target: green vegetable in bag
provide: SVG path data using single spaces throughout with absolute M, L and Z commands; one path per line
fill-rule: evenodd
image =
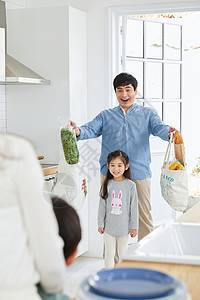
M 64 152 L 65 158 L 68 164 L 77 164 L 79 160 L 79 151 L 78 151 L 76 139 L 72 131 L 66 128 L 62 128 L 64 129 L 61 129 L 61 140 Z

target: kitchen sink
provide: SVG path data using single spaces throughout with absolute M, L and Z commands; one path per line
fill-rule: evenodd
M 200 234 L 200 224 L 194 223 L 185 223 L 173 222 L 173 223 L 162 225 L 157 228 L 152 232 L 136 244 L 131 245 L 126 253 L 125 252 L 121 259 L 127 260 L 144 261 L 173 263 L 188 264 L 200 265 L 200 244 L 199 240 Z

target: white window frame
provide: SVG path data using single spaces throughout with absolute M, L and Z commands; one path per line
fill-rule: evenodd
M 156 102 L 162 104 L 162 115 L 160 115 L 161 119 L 165 122 L 165 107 L 167 103 L 179 103 L 179 111 L 180 123 L 175 127 L 181 131 L 182 127 L 182 25 L 176 22 L 168 22 L 168 20 L 152 20 L 144 18 L 140 19 L 136 17 L 126 16 L 122 16 L 122 25 L 120 29 L 122 41 L 121 50 L 121 65 L 117 65 L 119 66 L 121 72 L 125 72 L 127 69 L 127 63 L 131 61 L 143 63 L 143 96 L 136 99 L 136 102 L 140 103 L 145 106 L 149 104 L 151 105 Z M 127 24 L 128 20 L 135 20 L 142 23 L 143 33 L 143 53 L 142 57 L 126 56 L 126 34 Z M 147 36 L 146 29 L 148 23 L 156 23 L 162 25 L 162 58 L 148 58 L 147 53 L 146 40 Z M 164 34 L 165 26 L 169 24 L 170 25 L 174 25 L 180 28 L 180 59 L 167 59 L 165 52 L 165 36 Z M 162 80 L 162 96 L 158 98 L 151 98 L 147 97 L 147 84 L 148 80 L 147 71 L 147 63 L 155 63 L 161 66 Z M 178 98 L 168 98 L 168 100 L 166 96 L 165 83 L 166 79 L 165 72 L 165 67 L 170 64 L 174 64 L 179 66 L 179 71 L 180 77 L 177 83 L 180 87 L 179 96 Z
M 119 49 L 120 33 L 118 29 L 120 25 L 120 17 L 127 15 L 135 15 L 152 14 L 176 12 L 196 11 L 200 11 L 200 3 L 196 2 L 188 2 L 184 3 L 179 3 L 157 4 L 137 6 L 111 7 L 108 9 L 109 25 L 109 30 L 108 34 L 109 42 L 109 63 L 110 61 L 109 68 L 109 81 L 112 82 L 115 76 L 119 73 L 120 67 L 120 58 Z M 111 104 L 113 106 L 117 105 L 116 104 L 115 94 L 112 86 L 110 86 L 109 91 L 110 99 L 112 99 Z

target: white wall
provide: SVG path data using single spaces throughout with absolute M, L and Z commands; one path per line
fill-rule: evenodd
M 142 5 L 147 4 L 149 8 L 152 1 L 144 0 L 101 0 L 54 1 L 37 1 L 26 0 L 26 7 L 31 7 L 30 9 L 26 8 L 23 18 L 22 31 L 18 31 L 20 18 L 15 19 L 16 12 L 10 11 L 8 15 L 9 29 L 9 47 L 10 53 L 37 72 L 45 77 L 52 80 L 51 86 L 47 87 L 7 87 L 8 99 L 8 129 L 12 131 L 18 131 L 25 135 L 29 135 L 34 141 L 37 148 L 38 154 L 47 154 L 48 162 L 56 162 L 58 149 L 59 139 L 57 136 L 57 122 L 56 117 L 59 115 L 66 116 L 69 109 L 68 88 L 68 84 L 66 72 L 60 65 L 66 64 L 67 69 L 66 55 L 68 55 L 67 40 L 67 24 L 64 20 L 64 10 L 56 7 L 56 5 L 64 6 L 70 2 L 71 5 L 87 11 L 87 55 L 88 61 L 87 65 L 88 73 L 87 77 L 88 87 L 88 101 L 87 120 L 91 120 L 94 117 L 103 109 L 110 107 L 112 100 L 110 97 L 110 91 L 112 84 L 110 76 L 108 17 L 108 8 L 111 6 L 121 6 Z M 100 139 L 89 142 L 95 157 L 95 165 L 92 164 L 93 160 L 88 162 L 89 180 L 89 250 L 88 254 L 92 256 L 99 256 L 102 252 L 102 238 L 97 231 L 96 219 L 98 202 L 99 182 L 99 174 L 98 165 L 96 161 L 100 153 Z M 43 6 L 44 9 L 41 14 L 36 15 L 37 9 L 31 8 L 35 6 Z M 24 40 L 26 40 L 31 48 L 31 53 L 27 53 L 26 49 L 24 49 Z M 153 4 L 160 3 L 175 3 L 173 0 L 169 1 L 165 0 L 161 1 L 155 0 Z M 49 12 L 48 22 L 43 22 L 43 17 Z M 49 5 L 54 6 L 54 12 L 50 12 L 50 8 L 44 8 Z M 63 32 L 65 25 L 66 27 L 66 36 Z M 32 20 L 32 27 L 30 27 L 30 20 Z M 43 34 L 43 40 L 41 37 L 41 31 Z M 62 39 L 58 36 L 62 33 Z M 176 1 L 178 4 L 182 1 Z M 35 33 L 33 37 L 32 32 Z M 33 27 L 36 26 L 37 30 Z
M 69 115 L 69 46 L 68 42 L 69 38 L 69 24 L 68 7 L 52 8 L 40 8 L 9 10 L 7 17 L 8 39 L 8 53 L 42 76 L 51 80 L 51 85 L 43 86 L 6 86 L 7 95 L 8 123 L 8 131 L 19 133 L 31 139 L 35 146 L 38 155 L 44 155 L 47 163 L 56 163 L 58 160 L 60 142 L 59 135 L 59 124 L 57 118 L 60 117 L 67 118 Z

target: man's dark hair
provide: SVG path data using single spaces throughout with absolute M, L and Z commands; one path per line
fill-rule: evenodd
M 113 83 L 114 89 L 116 92 L 116 88 L 120 86 L 125 86 L 131 84 L 133 86 L 134 90 L 135 91 L 138 85 L 138 83 L 135 77 L 134 78 L 131 74 L 127 73 L 121 73 L 119 74 L 115 77 Z
M 64 249 L 63 247 L 64 255 L 65 259 L 67 259 L 76 249 L 81 239 L 81 229 L 79 217 L 77 213 L 74 208 L 67 203 L 62 199 L 54 196 L 51 198 L 54 212 L 55 213 L 58 224 L 59 230 L 59 234 L 62 238 L 64 242 Z

